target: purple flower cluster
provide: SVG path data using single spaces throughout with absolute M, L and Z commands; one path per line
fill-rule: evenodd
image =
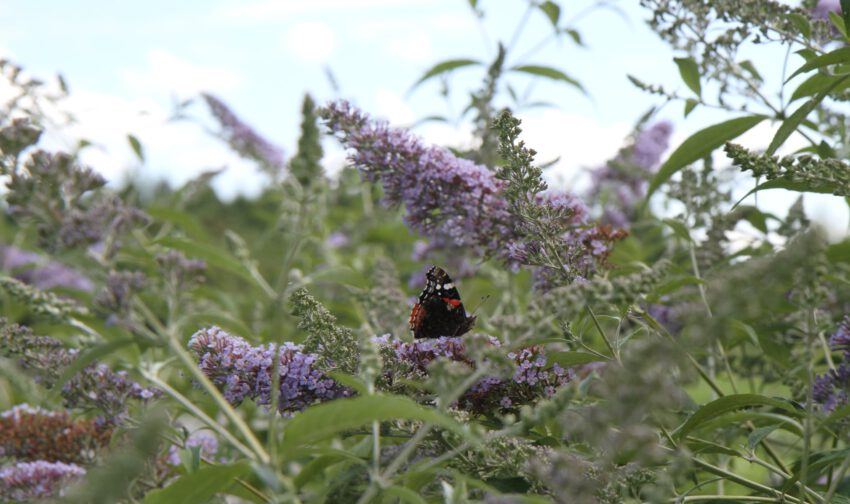
M 510 213 L 504 191 L 506 182 L 496 178 L 494 173 L 485 166 L 457 157 L 446 149 L 427 145 L 406 130 L 390 127 L 387 123 L 374 120 L 345 101 L 331 102 L 321 113 L 331 131 L 339 136 L 343 145 L 350 149 L 349 159 L 368 181 L 382 183 L 386 204 L 393 205 L 403 204 L 406 210 L 404 221 L 414 231 L 438 241 L 441 249 L 460 247 L 479 256 L 497 257 L 514 266 L 538 264 L 533 257 L 520 253 L 523 246 L 532 247 L 521 219 Z M 587 247 L 590 238 L 597 238 L 593 245 L 617 237 L 601 228 L 587 225 L 587 208 L 576 196 L 566 192 L 551 192 L 536 196 L 536 204 L 547 207 L 547 212 L 557 221 L 544 224 L 567 232 L 558 247 L 565 249 L 558 254 L 568 259 L 570 269 L 585 270 L 590 268 L 572 265 L 574 260 L 596 266 L 601 258 L 607 257 L 611 243 L 606 243 L 604 253 L 598 253 Z M 418 255 L 425 255 L 429 249 L 421 248 Z M 648 147 L 641 151 L 644 157 L 649 156 Z M 571 270 L 569 276 L 577 276 Z
M 387 123 L 373 121 L 365 114 L 343 101 L 330 103 L 322 112 L 330 129 L 341 137 L 343 144 L 352 150 L 349 159 L 370 182 L 381 182 L 384 188 L 385 202 L 390 205 L 404 204 L 406 210 L 405 221 L 410 228 L 424 235 L 446 237 L 453 245 L 476 249 L 480 254 L 498 252 L 505 237 L 513 235 L 513 221 L 507 210 L 507 202 L 501 194 L 504 183 L 496 178 L 487 167 L 457 157 L 445 149 L 427 145 L 404 129 L 390 127 Z
M 811 14 L 813 19 L 829 21 L 829 12 L 841 15 L 841 9 L 840 0 L 818 0 L 818 1 Z
M 14 465 L 0 469 L 0 501 L 6 502 L 15 501 L 20 502 L 62 496 L 63 488 L 71 482 L 81 479 L 86 473 L 85 469 L 77 465 L 58 462 L 34 461 L 36 462 L 20 462 Z
M 831 336 L 829 342 L 832 350 L 843 351 L 843 361 L 836 368 L 828 370 L 825 374 L 816 376 L 813 386 L 813 400 L 820 405 L 823 411 L 828 413 L 848 403 L 848 391 L 850 391 L 850 316 L 845 316 L 835 333 Z
M 94 283 L 87 277 L 81 273 L 60 263 L 48 259 L 42 255 L 12 246 L 0 247 L 0 264 L 3 270 L 10 272 L 18 279 L 39 289 L 45 290 L 58 287 L 88 292 L 94 290 Z
M 547 360 L 545 350 L 538 345 L 508 353 L 507 357 L 514 363 L 515 368 L 510 378 L 486 377 L 474 384 L 458 401 L 457 406 L 462 409 L 483 414 L 513 410 L 523 404 L 529 403 L 541 397 L 548 397 L 554 394 L 557 388 L 571 381 L 575 375 L 572 370 L 564 369 L 556 363 L 550 366 Z M 396 359 L 405 366 L 409 376 L 397 376 L 393 379 L 404 378 L 418 379 L 427 374 L 428 365 L 436 359 L 444 358 L 474 367 L 475 363 L 467 353 L 464 337 L 443 337 L 432 339 L 422 339 L 408 342 L 392 339 L 388 336 L 375 338 L 376 343 L 392 350 Z M 487 343 L 495 347 L 501 347 L 500 342 L 495 338 L 487 336 Z
M 218 386 L 222 388 L 225 397 L 231 404 L 238 405 L 247 398 L 263 405 L 271 404 L 272 371 L 276 351 L 279 359 L 278 368 L 280 384 L 278 409 L 282 414 L 299 411 L 316 402 L 349 396 L 352 391 L 341 386 L 314 366 L 319 357 L 315 354 L 303 353 L 301 345 L 286 342 L 276 347 L 272 343 L 265 346 L 253 346 L 240 337 L 231 335 L 218 327 L 211 327 L 197 331 L 189 340 L 188 347 L 198 357 L 200 369 Z
M 138 383 L 129 379 L 126 371 L 114 371 L 105 364 L 97 363 L 85 367 L 65 382 L 61 391 L 66 407 L 87 410 L 94 409 L 102 414 L 98 420 L 106 425 L 114 425 L 122 422 L 131 399 L 146 401 L 159 397 L 161 393 L 160 389 L 143 387 Z M 18 358 L 22 367 L 33 371 L 37 382 L 48 388 L 53 387 L 66 368 L 78 358 L 80 350 L 66 348 L 59 340 L 45 336 L 34 336 L 29 328 L 17 325 L 9 325 L 0 329 L 0 355 Z
M 621 151 L 615 159 L 592 172 L 592 186 L 588 196 L 592 199 L 603 199 L 603 221 L 622 228 L 628 227 L 634 216 L 635 209 L 639 201 L 645 197 L 647 182 L 659 163 L 662 155 L 667 150 L 673 126 L 668 122 L 662 121 L 639 133 L 633 145 Z
M 206 431 L 196 431 L 189 436 L 186 440 L 183 447 L 184 449 L 199 448 L 201 457 L 211 459 L 218 453 L 219 447 L 217 438 L 212 434 Z M 170 445 L 166 461 L 169 465 L 176 466 L 181 464 L 180 453 L 181 448 L 176 445 Z
M 282 172 L 285 167 L 285 157 L 282 149 L 262 136 L 247 124 L 238 118 L 236 114 L 220 99 L 210 94 L 201 94 L 222 129 L 222 135 L 234 151 L 246 158 L 252 159 L 258 162 L 268 169 L 273 175 Z

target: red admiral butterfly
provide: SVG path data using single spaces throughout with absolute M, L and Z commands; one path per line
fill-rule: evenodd
M 467 332 L 473 327 L 476 316 L 467 316 L 458 291 L 448 274 L 442 269 L 433 265 L 426 274 L 427 283 L 411 312 L 409 324 L 415 338 L 436 338 L 442 336 L 459 336 Z

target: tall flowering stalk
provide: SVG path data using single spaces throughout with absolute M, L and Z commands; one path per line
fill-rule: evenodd
M 843 352 L 843 362 L 840 362 L 836 368 L 829 369 L 825 374 L 816 376 L 813 388 L 813 399 L 823 411 L 828 413 L 848 403 L 850 388 L 850 316 L 845 316 L 835 333 L 829 338 L 829 345 L 832 350 Z
M 161 391 L 154 388 L 147 388 L 130 379 L 126 371 L 114 371 L 103 363 L 96 363 L 85 367 L 66 381 L 62 386 L 61 394 L 68 409 L 93 410 L 99 413 L 101 421 L 113 425 L 121 423 L 125 419 L 130 399 L 145 402 L 161 396 Z M 30 371 L 35 375 L 36 381 L 47 388 L 53 388 L 62 374 L 79 356 L 79 350 L 65 347 L 59 340 L 45 336 L 34 336 L 29 328 L 18 325 L 5 325 L 0 332 L 0 355 L 17 358 L 22 367 Z M 0 318 L 0 325 L 6 322 Z
M 220 99 L 210 94 L 201 94 L 221 128 L 221 135 L 228 143 L 235 152 L 244 157 L 258 162 L 272 177 L 278 177 L 285 167 L 285 157 L 282 149 L 258 133 L 249 125 L 243 121 Z
M 0 414 L 0 456 L 13 457 L 19 460 L 41 460 L 53 462 L 80 463 L 89 463 L 95 460 L 99 451 L 108 444 L 112 434 L 112 426 L 98 419 L 73 419 L 66 411 L 56 412 L 33 407 L 22 403 Z
M 645 196 L 649 179 L 657 168 L 663 154 L 667 150 L 672 132 L 672 124 L 666 121 L 661 121 L 639 132 L 632 145 L 624 149 L 612 160 L 605 165 L 592 171 L 591 175 L 593 184 L 588 194 L 589 199 L 598 200 L 603 208 L 602 220 L 617 227 L 626 228 L 633 222 L 638 204 Z
M 558 256 L 570 264 L 556 265 L 543 260 L 538 233 L 530 233 L 527 219 L 511 209 L 509 189 L 514 185 L 510 178 L 500 179 L 487 167 L 456 156 L 444 148 L 425 145 L 420 139 L 404 129 L 390 127 L 386 122 L 376 121 L 344 100 L 328 104 L 320 113 L 329 128 L 350 151 L 349 159 L 368 181 L 380 183 L 384 190 L 384 201 L 389 205 L 403 205 L 406 211 L 404 219 L 409 227 L 420 234 L 440 240 L 451 246 L 464 248 L 479 256 L 500 258 L 509 264 L 569 268 L 571 277 L 589 274 L 597 266 L 603 263 L 612 242 L 616 237 L 586 222 L 586 209 L 581 201 L 569 193 L 553 192 L 541 193 L 545 184 L 531 191 L 530 207 L 536 208 L 535 217 L 549 219 L 542 225 L 550 231 L 557 221 L 558 243 L 553 245 Z
M 74 464 L 68 464 L 61 462 L 48 462 L 40 460 L 32 462 L 20 462 L 14 465 L 0 469 L 0 502 L 27 502 L 35 500 L 62 496 L 64 488 L 71 482 L 81 479 L 86 473 L 85 469 Z
M 544 348 L 540 346 L 531 346 L 506 353 L 507 363 L 511 370 L 503 376 L 487 376 L 477 382 L 459 398 L 455 406 L 463 410 L 481 414 L 491 414 L 516 410 L 519 406 L 533 402 L 538 399 L 552 396 L 558 388 L 572 381 L 575 375 L 571 369 L 565 369 L 556 363 L 550 365 Z M 496 349 L 502 346 L 496 338 L 477 335 L 466 337 L 443 337 L 432 339 L 423 339 L 407 342 L 391 338 L 387 335 L 375 339 L 387 361 L 384 378 L 388 384 L 406 380 L 421 380 L 429 376 L 429 367 L 438 359 L 443 358 L 473 368 L 477 365 L 467 349 L 468 338 L 486 338 L 485 344 Z
M 222 388 L 226 400 L 236 406 L 248 398 L 262 405 L 271 405 L 274 360 L 277 353 L 280 388 L 278 398 L 278 408 L 281 413 L 290 413 L 299 411 L 316 402 L 348 396 L 351 392 L 324 374 L 317 366 L 318 354 L 304 353 L 302 346 L 287 342 L 280 345 L 253 346 L 241 337 L 232 335 L 216 326 L 197 331 L 188 342 L 189 349 L 198 357 L 200 369 L 214 384 Z

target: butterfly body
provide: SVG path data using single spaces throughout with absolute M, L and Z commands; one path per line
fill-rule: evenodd
M 459 336 L 467 332 L 473 327 L 476 316 L 467 316 L 458 291 L 448 274 L 441 268 L 434 266 L 426 273 L 426 285 L 419 297 L 411 312 L 409 324 L 415 338 L 436 338 L 442 336 Z

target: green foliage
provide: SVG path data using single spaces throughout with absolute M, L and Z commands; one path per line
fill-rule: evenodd
M 612 177 L 615 195 L 636 194 L 653 204 L 634 203 L 617 230 L 607 216 L 613 201 L 589 190 L 585 201 L 550 189 L 512 111 L 541 102 L 516 89 L 523 79 L 545 79 L 586 91 L 569 73 L 496 37 L 492 60 L 456 57 L 431 66 L 413 87 L 441 81 L 446 98 L 457 86 L 453 73 L 480 71 L 479 89 L 463 90 L 476 143 L 470 150 L 426 150 L 445 165 L 432 172 L 467 176 L 473 189 L 485 188 L 501 234 L 475 248 L 455 245 L 481 223 L 470 217 L 483 203 L 446 185 L 438 203 L 456 199 L 463 210 L 439 215 L 458 236 L 407 226 L 398 208 L 386 208 L 377 200 L 395 188 L 373 173 L 396 168 L 362 144 L 364 162 L 333 175 L 326 171 L 317 111 L 311 95 L 304 96 L 297 152 L 285 163 L 281 149 L 255 132 L 219 99 L 205 94 L 223 141 L 266 172 L 273 181 L 257 198 L 222 202 L 209 185 L 218 172 L 205 173 L 179 188 L 113 190 L 72 153 L 48 152 L 40 142 L 51 122 L 44 110 L 62 100 L 8 62 L 0 62 L 0 76 L 20 94 L 0 109 L 0 164 L 6 183 L 0 242 L 0 410 L 27 402 L 94 424 L 111 444 L 82 458 L 87 475 L 66 489 L 63 501 L 82 502 L 302 502 L 847 502 L 850 497 L 850 407 L 847 403 L 850 368 L 850 239 L 829 245 L 804 211 L 802 196 L 784 212 L 769 210 L 749 195 L 772 188 L 850 196 L 847 124 L 847 2 L 828 19 L 814 19 L 808 10 L 774 2 L 645 0 L 652 26 L 672 49 L 687 96 L 670 92 L 678 83 L 650 84 L 631 78 L 654 101 L 680 101 L 687 114 L 707 107 L 728 112 L 728 118 L 691 135 L 655 168 L 631 166 L 656 108 L 638 121 L 635 134 L 597 175 Z M 422 287 L 420 249 L 426 239 L 479 321 L 469 335 L 414 341 L 409 331 L 411 302 Z M 583 41 L 566 2 L 529 2 L 514 39 L 535 16 L 554 40 Z M 741 56 L 756 41 L 782 45 L 792 77 L 768 75 L 757 56 Z M 730 142 L 764 121 L 773 121 L 778 130 L 763 154 Z M 0 435 L 1 471 L 15 469 L 29 438 L 7 451 Z M 412 194 L 422 187 L 421 172 L 387 178 Z M 808 145 L 787 157 L 774 156 L 798 132 Z M 68 446 L 91 446 L 28 434 L 56 452 Z M 735 205 L 732 196 L 743 175 L 754 188 Z M 150 150 L 131 134 L 126 138 L 141 163 Z M 505 6 L 469 1 L 475 16 Z M 355 112 L 349 136 L 372 124 Z M 192 438 L 199 433 L 212 435 L 215 448 Z M 722 145 L 731 164 L 713 160 Z

